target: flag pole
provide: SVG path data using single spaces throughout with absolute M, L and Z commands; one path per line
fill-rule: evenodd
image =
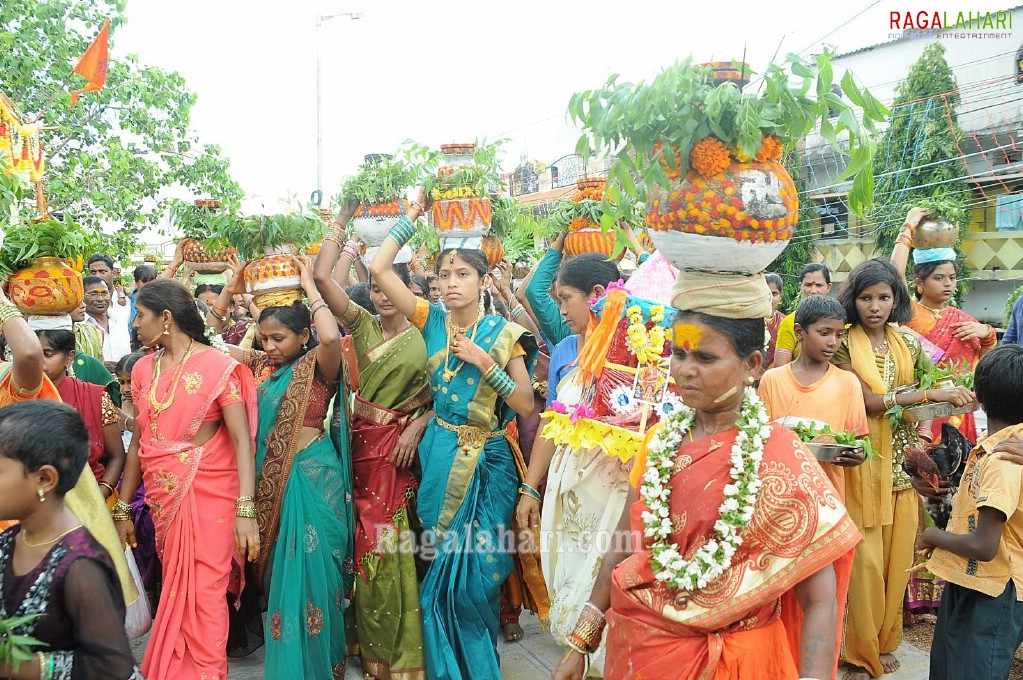
M 73 72 L 59 86 L 39 111 L 37 115 L 29 122 L 32 124 L 39 122 L 42 118 L 45 112 L 54 104 L 56 100 L 66 89 L 70 84 L 74 74 Z

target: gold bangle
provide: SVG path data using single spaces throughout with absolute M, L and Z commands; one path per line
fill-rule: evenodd
M 258 513 L 255 506 L 242 506 L 240 507 L 236 507 L 236 517 L 250 519 L 258 519 Z

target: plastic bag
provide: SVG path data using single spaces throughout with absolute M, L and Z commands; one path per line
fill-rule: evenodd
M 126 608 L 125 627 L 129 639 L 136 639 L 146 634 L 152 626 L 153 621 L 149 602 L 143 582 L 131 548 L 126 545 L 125 556 L 129 570 L 139 595 L 137 599 Z

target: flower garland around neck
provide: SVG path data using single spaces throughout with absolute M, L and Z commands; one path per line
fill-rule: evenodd
M 736 425 L 739 430 L 730 453 L 730 475 L 733 482 L 724 486 L 724 499 L 719 508 L 719 518 L 714 524 L 714 534 L 687 561 L 670 540 L 672 529 L 669 506 L 671 478 L 678 449 L 695 421 L 695 409 L 681 407 L 669 416 L 663 428 L 652 437 L 647 460 L 647 468 L 640 485 L 640 495 L 647 509 L 642 515 L 645 536 L 649 542 L 656 579 L 675 589 L 690 591 L 705 588 L 729 569 L 734 555 L 743 542 L 742 534 L 752 519 L 758 493 L 761 487 L 759 468 L 764 452 L 764 444 L 770 435 L 769 416 L 766 409 L 752 388 L 747 388 Z
M 627 346 L 629 350 L 638 360 L 640 364 L 656 364 L 661 360 L 666 338 L 665 330 L 660 324 L 664 319 L 665 310 L 663 306 L 655 305 L 650 308 L 650 320 L 653 324 L 652 328 L 648 330 L 644 321 L 642 309 L 637 305 L 632 305 L 625 311 L 629 321 L 627 329 Z

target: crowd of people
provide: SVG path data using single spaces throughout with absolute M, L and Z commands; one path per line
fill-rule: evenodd
M 523 608 L 539 614 L 566 652 L 553 678 L 868 679 L 896 672 L 904 622 L 921 613 L 937 614 L 931 678 L 1004 678 L 1023 635 L 1023 608 L 1018 591 L 1023 472 L 1023 350 L 950 304 L 957 288 L 955 252 L 913 251 L 913 232 L 925 213 L 913 210 L 890 258 L 872 258 L 855 267 L 834 293 L 826 265 L 807 263 L 790 315 L 782 312 L 784 284 L 775 274 L 754 283 L 751 301 L 702 293 L 665 265 L 658 284 L 672 305 L 670 374 L 684 406 L 655 425 L 627 460 L 595 448 L 556 445 L 542 435 L 544 409 L 592 400 L 578 367 L 596 322 L 594 303 L 627 277 L 615 262 L 597 253 L 565 258 L 562 236 L 516 288 L 506 262 L 494 267 L 480 250 L 444 248 L 429 266 L 407 247 L 428 200 L 421 194 L 366 264 L 358 236 L 346 236 L 356 205 L 342 205 L 315 259 L 296 256 L 302 289 L 260 309 L 245 288 L 240 261 L 220 275 L 191 275 L 179 249 L 168 267 L 137 266 L 131 291 L 118 285 L 111 257 L 89 257 L 83 306 L 68 316 L 27 317 L 0 297 L 5 363 L 0 388 L 0 616 L 37 642 L 24 662 L 0 661 L 3 678 L 227 678 L 228 660 L 265 646 L 264 677 L 338 678 L 354 656 L 366 678 L 500 678 L 497 638 L 520 639 Z M 963 454 L 961 482 L 915 474 L 911 462 L 941 446 L 950 426 L 976 447 Z M 810 421 L 870 441 L 820 462 L 788 426 Z M 962 411 L 977 401 L 986 415 L 986 430 L 968 413 L 918 423 L 898 416 L 908 407 L 944 402 Z M 152 629 L 140 664 L 128 646 L 133 614 L 153 612 Z M 931 385 L 919 380 L 935 364 L 975 379 Z M 936 526 L 920 499 L 950 503 L 948 526 Z M 660 257 L 633 243 L 638 272 Z

